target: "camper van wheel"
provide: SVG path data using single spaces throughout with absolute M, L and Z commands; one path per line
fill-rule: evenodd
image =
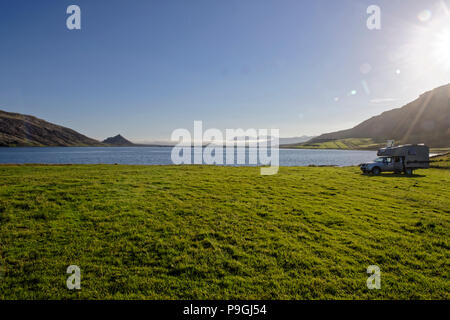
M 381 171 L 379 167 L 376 167 L 372 169 L 372 174 L 377 175 L 378 175 L 382 172 Z
M 408 175 L 412 175 L 413 174 L 413 170 L 410 168 L 406 168 L 405 170 L 405 174 Z

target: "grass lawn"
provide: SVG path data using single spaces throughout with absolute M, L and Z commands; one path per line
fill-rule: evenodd
M 27 166 L 3 165 L 0 170 L 0 299 L 305 299 L 449 299 L 450 169 L 417 170 L 414 177 L 386 174 L 375 176 L 362 176 L 358 168 L 302 167 L 282 168 L 275 176 L 261 176 L 258 168 L 201 166 L 127 166 L 117 165 Z M 66 287 L 66 267 L 77 264 L 81 269 L 81 290 L 70 291 Z M 378 265 L 381 269 L 381 290 L 369 290 L 366 286 L 368 265 Z

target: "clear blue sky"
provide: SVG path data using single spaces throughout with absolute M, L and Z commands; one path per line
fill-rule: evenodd
M 2 0 L 0 4 L 0 110 L 30 114 L 72 128 L 89 136 L 100 139 L 120 133 L 131 140 L 168 139 L 175 128 L 193 128 L 193 120 L 202 120 L 207 128 L 280 128 L 282 136 L 312 135 L 350 127 L 369 117 L 409 102 L 425 91 L 450 82 L 450 67 L 445 46 L 434 42 L 449 25 L 450 17 L 443 4 L 450 8 L 450 0 L 416 0 L 310 0 L 214 0 L 162 1 L 75 0 L 69 1 Z M 367 7 L 374 3 L 381 7 L 382 30 L 371 31 L 366 28 Z M 66 25 L 66 9 L 71 3 L 81 7 L 81 30 L 67 30 Z

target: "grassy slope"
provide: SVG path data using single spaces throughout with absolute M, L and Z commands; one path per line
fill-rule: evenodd
M 346 139 L 341 139 L 324 142 L 311 143 L 309 142 L 304 143 L 295 145 L 288 145 L 280 146 L 285 148 L 308 149 L 332 149 L 355 150 L 376 150 L 385 145 L 385 143 L 382 144 L 374 142 L 374 140 L 369 138 L 350 138 Z
M 316 143 L 307 142 L 299 144 L 289 145 L 281 145 L 280 148 L 299 149 L 326 149 L 349 150 L 377 150 L 386 146 L 386 142 L 378 143 L 370 138 L 350 138 L 346 139 L 331 140 L 324 142 L 314 142 Z M 450 151 L 450 148 L 431 148 L 430 151 L 432 153 L 445 153 Z
M 11 298 L 196 298 L 200 299 L 237 298 L 287 299 L 336 298 L 427 298 L 449 299 L 449 243 L 450 171 L 437 169 L 419 170 L 413 178 L 388 174 L 374 177 L 361 175 L 357 168 L 282 168 L 276 176 L 260 176 L 258 168 L 243 168 L 196 166 L 124 166 L 87 165 L 83 166 L 0 166 L 0 261 L 6 272 L 0 280 L 0 299 Z M 82 290 L 75 292 L 65 289 L 66 267 L 72 264 L 80 265 L 82 272 Z M 382 290 L 366 289 L 366 267 L 373 264 L 380 265 Z
M 431 160 L 430 167 L 434 168 L 449 169 L 450 169 L 450 153 L 447 153 L 442 155 L 434 157 L 429 160 Z

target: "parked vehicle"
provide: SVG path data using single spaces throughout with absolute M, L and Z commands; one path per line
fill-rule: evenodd
M 429 168 L 429 147 L 422 144 L 417 145 L 403 145 L 395 147 L 387 147 L 378 150 L 377 154 L 378 158 L 369 163 L 365 163 L 360 165 L 361 170 L 365 173 L 370 173 L 376 175 L 380 174 L 382 172 L 390 172 L 401 173 L 403 172 L 408 175 L 412 175 L 414 169 L 425 169 Z

